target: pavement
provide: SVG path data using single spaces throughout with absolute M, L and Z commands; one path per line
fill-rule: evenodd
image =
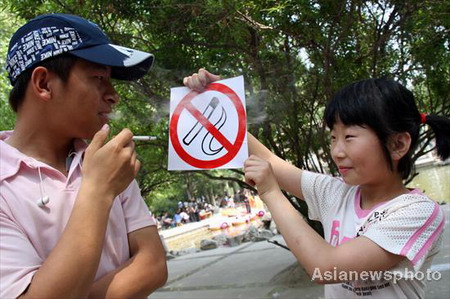
M 166 298 L 316 298 L 324 298 L 323 286 L 311 282 L 309 278 L 290 251 L 266 241 L 256 242 L 244 243 L 235 247 L 220 247 L 216 249 L 189 254 L 177 257 L 168 261 L 169 278 L 167 284 L 151 295 L 149 299 Z M 439 272 L 440 280 L 431 280 L 427 282 L 426 298 L 450 298 L 450 235 L 449 231 L 450 215 L 450 204 L 441 206 L 445 212 L 446 218 L 443 245 L 440 252 L 435 258 L 431 270 Z M 284 240 L 280 234 L 271 239 L 285 245 Z

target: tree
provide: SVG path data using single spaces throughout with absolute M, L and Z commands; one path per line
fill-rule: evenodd
M 0 130 L 10 130 L 14 128 L 15 119 L 15 115 L 9 106 L 8 101 L 9 95 L 9 91 L 11 88 L 6 69 L 4 65 L 0 69 L 0 113 L 1 117 L 0 126 Z M 6 57 L 8 46 L 9 39 L 17 28 L 19 23 L 19 19 L 9 12 L 5 10 L 0 10 L 0 57 Z
M 450 91 L 449 20 L 446 14 L 450 7 L 450 1 L 405 1 L 393 0 L 373 1 L 351 0 L 340 1 L 322 0 L 287 0 L 275 1 L 227 0 L 221 1 L 205 0 L 183 1 L 178 0 L 140 1 L 95 0 L 73 1 L 2 1 L 8 13 L 21 18 L 28 18 L 47 11 L 75 13 L 96 21 L 110 35 L 114 42 L 136 47 L 154 53 L 156 57 L 156 64 L 151 73 L 134 84 L 117 83 L 122 100 L 117 110 L 121 118 L 114 121 L 112 128 L 116 131 L 127 125 L 137 134 L 155 135 L 160 138 L 154 143 L 137 144 L 138 153 L 144 165 L 139 178 L 146 198 L 173 185 L 186 187 L 186 173 L 166 172 L 167 150 L 168 101 L 170 87 L 182 85 L 182 77 L 203 67 L 227 77 L 241 74 L 245 77 L 250 131 L 279 156 L 302 168 L 316 171 L 336 173 L 328 149 L 328 133 L 322 118 L 324 106 L 336 90 L 353 81 L 369 77 L 389 76 L 399 80 L 413 90 L 417 97 L 421 111 L 450 116 L 448 95 Z M 208 188 L 222 188 L 218 182 L 223 177 L 238 181 L 245 186 L 240 172 L 201 171 L 190 177 L 195 187 L 211 184 Z M 421 137 L 422 145 L 415 158 L 423 153 L 432 136 L 426 129 Z M 192 187 L 191 193 L 207 191 Z M 218 179 L 204 181 L 200 175 Z

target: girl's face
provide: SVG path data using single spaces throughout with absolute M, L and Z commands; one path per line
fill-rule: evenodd
M 331 132 L 331 155 L 344 181 L 350 185 L 373 185 L 378 184 L 387 179 L 392 172 L 390 169 L 383 152 L 382 146 L 375 132 L 371 129 L 355 125 L 347 126 L 340 121 L 335 123 Z

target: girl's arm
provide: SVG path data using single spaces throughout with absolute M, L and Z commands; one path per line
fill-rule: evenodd
M 281 188 L 299 198 L 304 199 L 301 190 L 301 174 L 302 170 L 277 156 L 252 135 L 248 132 L 248 139 L 249 153 L 256 155 L 270 162 L 273 168 L 275 176 Z M 215 81 L 220 80 L 220 76 L 211 73 L 204 69 L 199 69 L 198 73 L 192 75 L 184 78 L 183 83 L 189 88 L 201 92 L 205 89 L 207 85 Z
M 266 203 L 277 226 L 286 241 L 288 246 L 313 280 L 319 283 L 334 283 L 348 280 L 348 275 L 352 270 L 360 274 L 364 272 L 388 270 L 400 262 L 405 257 L 389 253 L 367 238 L 361 236 L 336 247 L 330 245 L 305 222 L 303 218 L 282 193 L 269 162 L 256 156 L 251 156 L 245 163 L 245 173 L 246 181 L 256 185 L 260 198 Z M 347 277 L 343 275 L 339 276 L 340 273 L 346 273 Z
M 276 155 L 272 152 L 251 134 L 248 132 L 248 137 L 249 155 L 255 155 L 267 161 L 271 164 L 273 171 L 279 185 L 282 189 L 299 198 L 303 200 L 303 195 L 301 189 L 301 177 L 302 171 L 301 169 L 282 159 Z

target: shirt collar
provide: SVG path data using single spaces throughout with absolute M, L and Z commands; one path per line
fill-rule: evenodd
M 14 147 L 5 142 L 8 138 L 12 135 L 13 131 L 0 131 L 0 169 L 0 181 L 4 180 L 14 175 L 19 171 L 21 163 L 23 163 L 31 168 L 35 168 L 37 161 L 33 158 L 24 154 Z M 80 157 L 79 159 L 80 161 L 84 152 L 87 147 L 87 143 L 81 139 L 75 139 L 73 146 L 73 152 L 75 152 L 75 155 Z

